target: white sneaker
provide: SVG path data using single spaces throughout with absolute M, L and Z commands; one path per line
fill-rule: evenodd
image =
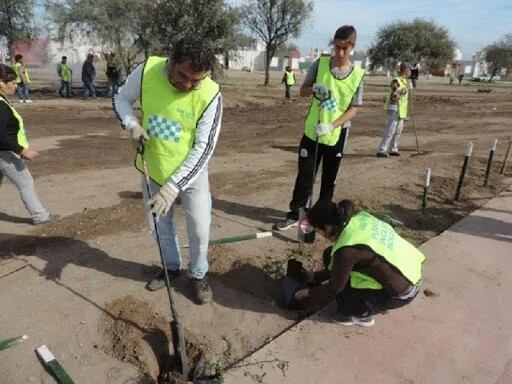
M 25 103 L 32 103 L 32 100 L 28 99 L 29 100 L 25 100 Z

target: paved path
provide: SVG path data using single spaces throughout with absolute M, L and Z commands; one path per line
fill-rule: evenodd
M 428 288 L 434 295 L 427 296 L 424 292 L 409 306 L 376 318 L 376 325 L 369 329 L 338 326 L 329 321 L 330 308 L 292 328 L 239 364 L 227 374 L 226 383 L 339 383 L 420 384 L 445 383 L 512 384 L 512 187 L 440 235 L 420 247 L 427 257 L 424 273 L 423 291 Z

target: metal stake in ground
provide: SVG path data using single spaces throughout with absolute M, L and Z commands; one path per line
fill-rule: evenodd
M 494 154 L 496 150 L 498 139 L 495 139 L 492 144 L 490 151 L 485 174 L 484 182 L 483 186 L 486 187 L 488 184 L 489 177 L 493 160 Z
M 174 300 L 174 291 L 171 287 L 165 259 L 162 248 L 156 215 L 152 215 L 156 239 L 157 241 L 161 262 L 164 273 L 166 286 L 168 295 L 172 318 L 170 323 L 173 347 L 176 359 L 178 360 L 178 365 L 183 376 L 188 380 L 189 369 L 188 364 L 188 359 L 186 349 L 186 344 L 184 334 L 184 330 L 181 323 L 181 319 L 177 310 L 175 301 Z M 146 161 L 144 155 L 144 151 L 145 149 L 142 136 L 141 138 L 138 152 L 141 157 L 143 168 L 144 178 L 149 199 L 152 198 L 149 175 Z
M 508 149 L 507 149 L 505 157 L 503 161 L 502 167 L 500 171 L 500 174 L 504 174 L 510 155 L 512 147 L 512 138 L 511 136 L 509 143 Z
M 473 143 L 471 141 L 466 147 L 466 151 L 464 160 L 456 191 L 455 198 L 457 202 L 460 198 L 460 196 L 465 176 L 468 164 L 472 154 L 473 147 Z
M 431 168 L 427 168 L 427 172 L 425 176 L 424 185 L 423 195 L 422 204 L 422 210 L 424 210 L 426 209 L 427 201 L 427 197 L 428 191 L 430 184 L 431 172 Z

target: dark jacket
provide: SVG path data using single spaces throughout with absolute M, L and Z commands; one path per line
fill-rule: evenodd
M 17 137 L 19 129 L 19 123 L 12 112 L 10 108 L 6 103 L 7 101 L 4 97 L 0 95 L 1 100 L 0 101 L 0 151 L 12 151 L 20 155 L 24 148 L 18 144 Z
M 91 82 L 94 80 L 96 73 L 95 68 L 91 60 L 87 60 L 83 63 L 82 70 L 82 81 L 85 82 Z

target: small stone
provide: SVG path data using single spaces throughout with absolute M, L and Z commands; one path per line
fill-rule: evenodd
M 84 325 L 82 324 L 85 324 L 85 322 L 86 321 L 82 320 L 81 319 L 80 324 Z

